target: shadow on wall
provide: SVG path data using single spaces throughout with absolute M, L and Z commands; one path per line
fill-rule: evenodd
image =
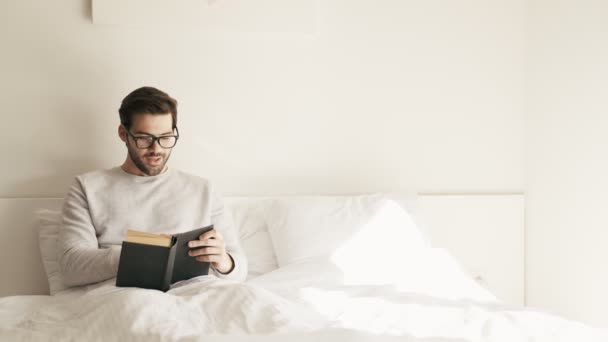
M 83 8 L 83 14 L 86 19 L 92 22 L 92 2 L 95 0 L 83 0 L 84 5 Z

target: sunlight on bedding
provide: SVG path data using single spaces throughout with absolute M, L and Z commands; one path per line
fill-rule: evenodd
M 516 308 L 498 304 L 483 303 L 464 300 L 446 300 L 414 294 L 399 295 L 377 287 L 368 287 L 365 291 L 355 290 L 327 290 L 315 288 L 303 288 L 299 296 L 329 321 L 332 328 L 345 328 L 378 335 L 385 334 L 397 336 L 410 336 L 426 340 L 444 340 L 462 339 L 468 341 L 513 342 L 522 341 L 605 341 L 583 324 L 570 322 L 564 319 L 531 309 Z
M 354 233 L 352 237 L 339 247 L 331 256 L 331 261 L 344 272 L 346 284 L 371 283 L 381 284 L 397 281 L 404 281 L 407 275 L 400 271 L 402 264 L 412 258 L 428 249 L 428 244 L 406 211 L 393 201 L 382 201 L 375 214 Z M 366 269 L 373 270 L 371 274 L 367 272 L 361 272 Z
M 376 334 L 402 335 L 406 333 L 419 338 L 425 337 L 466 338 L 475 340 L 481 338 L 482 325 L 487 312 L 479 308 L 452 304 L 447 301 L 442 302 L 431 300 L 424 303 L 416 303 L 420 301 L 425 301 L 422 296 L 419 300 L 411 301 L 412 297 L 408 296 L 409 302 L 403 300 L 389 301 L 382 297 L 362 296 L 352 296 L 342 291 L 328 291 L 312 288 L 302 289 L 302 297 L 308 300 L 318 312 L 324 315 L 339 327 L 363 331 Z
M 460 266 L 458 262 L 444 249 L 432 248 L 424 235 L 405 210 L 393 201 L 383 201 L 373 216 L 354 234 L 332 254 L 330 260 L 342 272 L 344 285 L 393 285 L 401 290 L 452 299 L 467 298 L 485 301 L 496 301 L 495 296 L 475 282 Z

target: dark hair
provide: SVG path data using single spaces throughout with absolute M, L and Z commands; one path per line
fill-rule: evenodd
M 177 125 L 177 101 L 164 92 L 153 87 L 142 87 L 133 91 L 124 98 L 119 109 L 120 120 L 122 125 L 129 129 L 130 129 L 134 116 L 140 114 L 164 114 L 171 113 L 174 129 Z

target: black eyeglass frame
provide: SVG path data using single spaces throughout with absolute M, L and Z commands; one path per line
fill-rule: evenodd
M 136 136 L 131 133 L 130 130 L 125 127 L 125 131 L 126 131 L 128 135 L 132 137 L 135 143 L 136 148 L 141 149 L 147 149 L 151 147 L 156 143 L 162 148 L 167 149 L 173 148 L 176 145 L 179 138 L 179 132 L 177 126 L 174 127 L 174 128 L 176 132 L 176 135 L 171 135 L 157 136 L 159 137 L 149 134 L 143 134 L 146 136 Z M 174 137 L 175 141 L 173 145 L 169 147 L 166 147 L 162 145 L 160 139 L 164 138 L 168 138 L 169 137 Z M 146 147 L 139 147 L 138 144 L 138 140 L 141 139 L 150 139 L 148 138 L 152 138 L 152 140 L 150 144 Z

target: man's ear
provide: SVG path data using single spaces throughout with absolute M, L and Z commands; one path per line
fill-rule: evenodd
M 118 128 L 118 134 L 121 140 L 126 143 L 127 139 L 127 135 L 125 127 L 121 124 Z

